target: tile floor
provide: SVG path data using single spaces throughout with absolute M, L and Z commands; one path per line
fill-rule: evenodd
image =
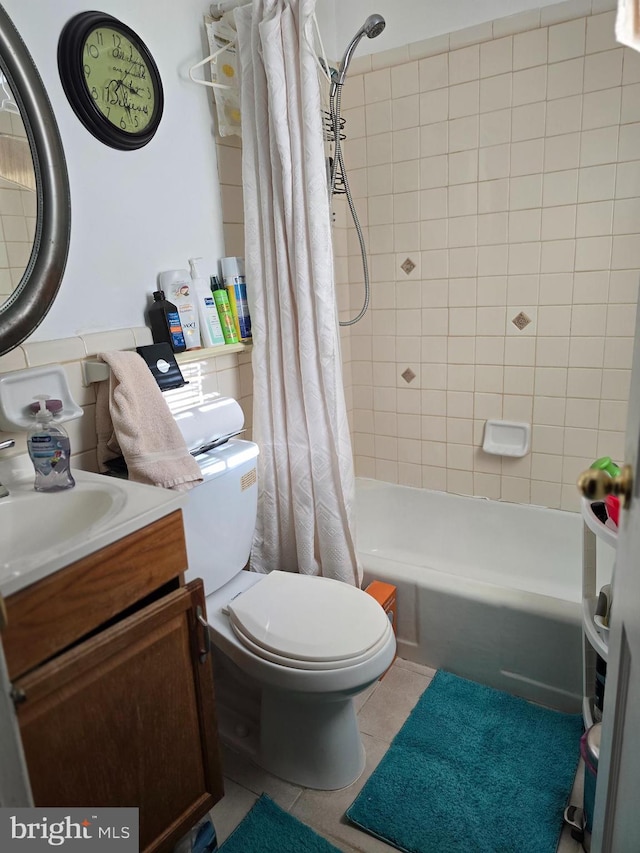
M 250 809 L 260 794 L 264 792 L 283 808 L 318 832 L 344 853 L 391 853 L 394 848 L 350 825 L 344 817 L 345 812 L 383 756 L 391 742 L 435 673 L 430 669 L 398 658 L 384 677 L 357 698 L 359 723 L 367 755 L 366 767 L 361 777 L 348 788 L 331 792 L 306 789 L 288 783 L 264 771 L 223 746 L 223 767 L 225 778 L 225 796 L 211 811 L 219 842 L 223 842 Z M 580 853 L 581 849 L 565 827 L 557 853 Z M 581 804 L 582 794 L 581 773 L 579 769 L 572 794 L 572 802 Z

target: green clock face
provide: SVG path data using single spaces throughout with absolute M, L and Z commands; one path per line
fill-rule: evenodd
M 100 12 L 83 12 L 72 18 L 64 27 L 58 45 L 58 64 L 62 84 L 71 106 L 80 120 L 90 132 L 104 143 L 121 150 L 132 150 L 147 144 L 157 130 L 163 112 L 163 91 L 158 69 L 147 47 L 132 29 L 113 17 Z
M 113 28 L 104 26 L 93 29 L 86 38 L 83 51 L 83 67 L 84 79 L 96 106 L 109 122 L 124 131 L 134 134 L 148 127 L 154 112 L 155 92 L 148 64 L 135 42 Z

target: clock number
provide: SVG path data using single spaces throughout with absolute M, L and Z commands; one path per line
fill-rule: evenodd
M 97 47 L 95 45 L 91 44 L 87 44 L 87 51 L 89 54 L 93 59 L 97 59 L 99 55 L 99 51 Z
M 103 35 L 101 31 L 97 30 L 95 33 L 96 40 L 99 45 L 103 47 Z
M 85 77 L 87 80 L 90 76 L 91 72 L 91 68 L 88 64 L 84 64 L 83 68 Z
M 116 48 L 120 48 L 121 44 L 121 38 L 118 34 L 114 33 L 112 35 L 114 47 Z
M 126 122 L 125 122 L 124 118 L 121 118 L 120 121 L 120 126 L 122 130 L 126 130 L 127 128 Z
M 147 87 L 148 99 L 151 99 L 152 97 L 152 93 L 149 87 Z
M 95 86 L 91 88 L 91 94 L 95 101 L 96 100 L 97 101 L 99 96 L 98 93 L 97 88 L 96 90 Z
M 137 115 L 134 115 L 134 124 L 137 129 L 139 125 L 138 117 Z

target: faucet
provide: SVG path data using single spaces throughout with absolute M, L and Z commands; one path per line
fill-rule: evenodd
M 11 448 L 15 446 L 15 442 L 12 438 L 7 440 L 0 441 L 0 451 Z M 0 482 L 0 499 L 8 496 L 9 492 L 7 488 Z

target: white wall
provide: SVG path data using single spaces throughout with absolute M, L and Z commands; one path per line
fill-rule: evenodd
M 385 18 L 387 26 L 382 34 L 374 39 L 363 38 L 357 50 L 357 55 L 364 55 L 394 48 L 531 9 L 553 4 L 559 0 L 425 0 L 332 0 L 318 0 L 317 17 L 327 56 L 338 60 L 342 55 L 349 41 L 370 14 L 379 13 Z
M 21 35 L 43 79 L 56 116 L 66 156 L 71 188 L 72 220 L 70 252 L 62 285 L 53 307 L 30 340 L 49 340 L 85 332 L 143 325 L 146 306 L 160 270 L 186 267 L 189 256 L 203 256 L 206 268 L 214 272 L 217 259 L 224 254 L 219 191 L 210 90 L 190 82 L 187 69 L 205 55 L 203 16 L 210 6 L 206 0 L 106 0 L 98 7 L 138 31 L 157 62 L 162 79 L 165 99 L 164 114 L 155 138 L 141 150 L 128 152 L 111 149 L 92 136 L 77 119 L 64 95 L 57 68 L 56 52 L 59 35 L 66 21 L 78 12 L 93 8 L 80 0 L 3 0 L 3 5 Z

